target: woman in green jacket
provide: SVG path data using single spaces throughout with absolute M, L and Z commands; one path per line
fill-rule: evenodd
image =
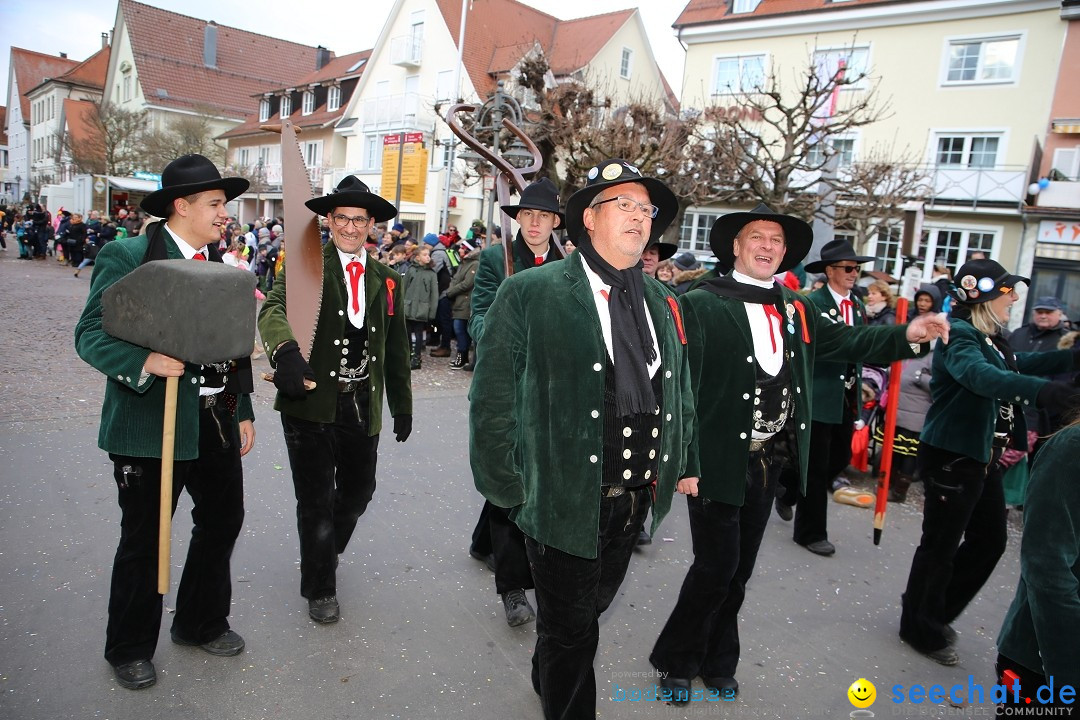
M 1017 299 L 1015 284 L 1030 280 L 1010 273 L 993 260 L 976 260 L 963 264 L 956 276 L 949 342 L 935 349 L 930 387 L 932 400 L 920 438 L 917 467 L 927 486 L 922 536 L 914 557 L 902 603 L 900 636 L 917 650 L 942 665 L 954 665 L 960 660 L 954 648 L 956 634 L 949 624 L 958 617 L 991 574 L 1006 545 L 1005 509 L 1000 458 L 1005 448 L 1027 449 L 1024 406 L 1067 408 L 1074 402 L 1077 388 L 1037 376 L 1069 371 L 1078 359 L 1070 351 L 1014 354 L 1001 332 L 1008 321 L 1011 306 Z
M 1037 452 L 1025 498 L 1025 523 L 1020 555 L 1021 575 L 1014 600 L 1005 618 L 998 640 L 997 674 L 1010 688 L 1008 704 L 1024 705 L 1027 697 L 1043 702 L 1047 696 L 1037 697 L 1038 689 L 1052 680 L 1055 694 L 1066 685 L 1076 688 L 1080 685 L 1080 524 L 1080 485 L 1075 480 L 1075 465 L 1080 456 L 1080 416 L 1054 436 Z M 1020 680 L 1019 702 L 1013 702 L 1010 678 L 1005 671 L 1010 671 Z M 1060 696 L 1048 698 L 1053 704 L 1063 707 Z

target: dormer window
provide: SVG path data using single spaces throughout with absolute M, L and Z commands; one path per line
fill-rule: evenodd
M 259 118 L 260 122 L 264 122 L 268 120 L 270 116 L 270 102 L 268 98 L 264 98 L 260 100 L 259 109 Z
M 302 109 L 302 115 L 308 115 L 312 114 L 315 108 L 315 93 L 311 90 L 303 92 Z
M 761 0 L 733 0 L 732 13 L 735 14 L 751 13 L 755 11 Z
M 328 89 L 327 110 L 330 111 L 337 111 L 341 106 L 341 90 L 340 86 L 333 86 Z
M 285 95 L 281 97 L 280 106 L 280 117 L 285 118 L 292 114 L 292 99 L 290 95 Z

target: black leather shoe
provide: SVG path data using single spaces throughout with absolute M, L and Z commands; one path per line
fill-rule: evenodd
M 959 657 L 956 651 L 950 645 L 935 651 L 921 653 L 928 658 L 936 662 L 945 666 L 953 666 L 959 664 Z
M 943 634 L 949 647 L 955 646 L 958 638 L 958 634 L 952 626 L 946 624 L 943 629 Z
M 512 627 L 516 627 L 529 622 L 535 619 L 535 612 L 528 600 L 523 588 L 502 593 L 502 597 L 507 624 Z
M 150 660 L 138 660 L 129 663 L 113 666 L 113 670 L 118 683 L 125 688 L 134 690 L 141 689 L 154 685 L 156 681 L 156 669 Z
M 660 685 L 663 690 L 669 691 L 657 696 L 660 699 L 674 705 L 684 705 L 689 703 L 692 685 L 690 679 L 672 677 L 671 675 L 660 678 Z
M 805 548 L 811 552 L 823 556 L 832 556 L 835 552 L 835 548 L 833 544 L 826 540 L 820 540 L 804 545 Z
M 470 550 L 470 556 L 475 559 L 484 563 L 491 572 L 495 572 L 495 561 L 493 553 L 486 555 L 484 555 L 479 552 L 474 550 Z
M 719 691 L 722 698 L 732 697 L 738 694 L 739 685 L 735 678 L 718 676 L 716 677 L 711 677 L 701 676 L 707 688 Z
M 335 595 L 325 597 L 312 600 L 309 600 L 309 615 L 312 620 L 321 624 L 329 624 L 337 622 L 340 618 L 340 606 Z
M 646 529 L 642 529 L 639 534 L 636 544 L 639 546 L 652 544 L 652 538 L 650 534 Z
M 173 631 L 171 637 L 174 643 L 186 646 L 197 646 L 212 655 L 225 657 L 239 654 L 245 648 L 245 642 L 239 634 L 232 630 L 227 630 L 216 638 L 206 643 L 201 643 L 185 640 Z
M 778 516 L 785 521 L 791 521 L 793 517 L 793 511 L 792 506 L 785 504 L 778 498 L 775 501 L 775 509 Z

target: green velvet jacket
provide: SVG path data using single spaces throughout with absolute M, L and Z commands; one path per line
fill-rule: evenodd
M 1072 369 L 1072 355 L 1070 350 L 1015 353 L 1019 373 L 1009 369 L 988 336 L 978 330 L 967 321 L 952 318 L 949 343 L 939 343 L 934 353 L 930 388 L 932 400 L 920 438 L 922 442 L 988 463 L 991 459 L 993 434 L 1000 401 L 1009 401 L 1015 407 L 1012 440 L 1012 448 L 1027 450 L 1026 424 L 1023 409 L 1035 406 L 1037 394 L 1049 380 L 1040 376 L 1066 372 Z
M 401 275 L 368 255 L 364 275 L 369 361 L 369 436 L 381 432 L 384 389 L 391 416 L 412 415 L 411 373 L 409 366 L 410 346 L 405 323 L 405 309 Z M 328 241 L 323 248 L 323 278 L 322 299 L 309 363 L 316 377 L 316 388 L 301 401 L 290 400 L 278 393 L 275 402 L 275 409 L 298 418 L 321 423 L 333 422 L 336 414 L 338 391 L 337 371 L 347 346 L 343 342 L 348 319 L 347 314 L 348 291 L 342 266 L 333 243 Z M 268 357 L 283 342 L 296 339 L 286 317 L 286 259 L 285 264 L 259 314 L 258 326 Z
M 166 379 L 151 374 L 141 387 L 138 382 L 150 350 L 115 338 L 103 331 L 101 297 L 106 289 L 140 265 L 147 248 L 147 234 L 107 242 L 97 255 L 86 304 L 75 328 L 75 348 L 80 357 L 107 377 L 98 438 L 98 446 L 107 452 L 136 457 L 161 457 Z M 199 365 L 187 364 L 183 377 L 179 377 L 174 460 L 191 460 L 199 457 L 199 392 L 202 382 Z M 250 395 L 239 395 L 234 422 L 254 419 Z M 167 231 L 164 234 L 169 259 L 183 259 L 183 255 Z M 152 222 L 143 228 L 148 234 L 157 224 Z
M 504 246 L 500 244 L 485 248 L 480 254 L 470 301 L 471 307 L 468 329 L 470 338 L 479 350 L 479 341 L 483 337 L 486 313 L 494 301 L 500 285 L 505 278 Z M 527 267 L 521 260 L 518 252 L 514 252 L 514 273 L 516 274 L 536 267 Z M 518 243 L 525 244 L 519 231 L 514 242 L 516 251 Z M 549 256 L 553 251 L 549 245 Z
M 594 299 L 578 251 L 567 258 L 505 279 L 486 317 L 483 351 L 478 357 L 470 393 L 470 455 L 476 488 L 494 505 L 511 509 L 511 516 L 524 533 L 539 542 L 590 560 L 597 556 L 603 432 L 603 396 L 607 363 L 607 352 Z M 656 331 L 660 351 L 663 394 L 661 445 L 652 527 L 654 531 L 668 511 L 675 485 L 684 472 L 687 445 L 694 422 L 685 349 L 671 304 L 675 302 L 670 292 L 654 279 L 645 278 L 645 301 Z
M 696 419 L 684 476 L 699 476 L 699 496 L 739 506 L 744 502 L 745 481 L 753 420 L 756 365 L 752 335 L 744 303 L 699 288 L 682 296 L 686 328 L 692 392 L 696 405 Z M 805 490 L 812 405 L 815 394 L 815 362 L 821 360 L 848 362 L 860 359 L 882 363 L 917 355 L 905 338 L 906 326 L 853 328 L 827 320 L 814 310 L 805 297 L 781 286 L 784 307 L 777 307 L 783 317 L 792 319 L 783 323 L 783 337 L 792 373 L 793 416 L 788 420 L 797 440 L 801 486 Z M 916 345 L 922 353 L 928 348 Z
M 812 400 L 812 419 L 819 422 L 838 424 L 842 422 L 845 388 L 851 363 L 846 361 L 822 360 L 816 363 L 814 370 L 814 386 Z M 822 320 L 843 324 L 842 316 L 827 285 L 811 293 L 807 297 L 822 316 Z M 853 327 L 865 326 L 865 309 L 862 302 L 856 297 L 852 296 L 854 304 L 852 315 Z M 862 358 L 855 362 L 855 372 L 856 376 L 855 397 L 861 401 L 861 386 Z
M 1073 425 L 1060 431 L 1038 451 L 1032 468 L 1024 502 L 1024 526 L 1020 560 L 1021 573 L 1015 597 L 1005 617 L 998 639 L 998 647 L 1001 654 L 1047 677 L 1053 676 L 1055 689 L 1067 685 L 1080 686 L 1080 483 L 1076 482 L 1076 466 L 1080 453 L 1080 425 Z

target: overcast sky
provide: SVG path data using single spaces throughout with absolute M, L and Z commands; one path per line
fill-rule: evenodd
M 341 55 L 373 47 L 393 5 L 393 0 L 318 0 L 312 3 L 299 3 L 294 0 L 263 0 L 257 3 L 238 3 L 209 0 L 141 0 L 146 4 L 218 23 L 314 46 L 320 44 Z M 29 0 L 0 0 L 0 25 L 6 38 L 16 46 L 48 54 L 66 52 L 71 59 L 82 61 L 100 48 L 100 33 L 112 30 L 117 6 L 116 0 L 50 0 L 47 9 Z M 684 53 L 670 26 L 686 4 L 685 0 L 636 0 L 657 60 L 675 93 L 680 91 Z M 619 10 L 635 5 L 635 0 L 521 0 L 563 20 Z M 0 63 L 6 98 L 10 51 L 5 48 Z

